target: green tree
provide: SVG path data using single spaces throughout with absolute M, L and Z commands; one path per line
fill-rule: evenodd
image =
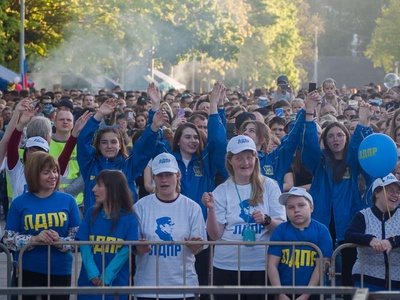
M 297 56 L 301 55 L 300 49 L 302 42 L 299 34 L 298 19 L 298 7 L 299 1 L 291 0 L 268 1 L 262 0 L 250 0 L 251 10 L 249 17 L 250 23 L 254 28 L 252 35 L 247 38 L 239 56 L 238 69 L 248 81 L 251 87 L 262 86 L 274 84 L 277 77 L 282 74 L 286 74 L 294 86 L 298 86 L 299 82 L 299 70 L 295 64 Z
M 396 62 L 400 61 L 400 48 L 397 39 L 399 35 L 399 28 L 400 24 L 399 20 L 400 8 L 400 0 L 390 0 L 387 6 L 382 9 L 382 17 L 376 20 L 376 26 L 372 34 L 372 38 L 366 50 L 365 55 L 373 61 L 375 67 L 383 67 L 386 72 L 393 71 L 393 67 Z

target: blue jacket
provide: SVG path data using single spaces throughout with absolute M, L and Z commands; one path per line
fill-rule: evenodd
M 135 200 L 137 200 L 137 196 L 135 179 L 142 174 L 150 159 L 154 157 L 157 143 L 160 136 L 160 132 L 153 132 L 149 126 L 145 130 L 142 136 L 135 144 L 129 156 L 124 159 L 120 154 L 111 159 L 104 158 L 101 154 L 96 160 L 95 155 L 95 149 L 92 144 L 95 133 L 98 131 L 100 123 L 93 116 L 81 131 L 77 141 L 77 158 L 79 166 L 84 182 L 84 199 L 85 213 L 96 203 L 92 189 L 96 183 L 96 177 L 99 172 L 106 169 L 111 170 L 120 170 L 124 173 L 126 177 Z
M 204 218 L 207 219 L 207 208 L 202 204 L 201 199 L 204 192 L 212 192 L 216 186 L 214 185 L 216 171 L 221 170 L 221 166 L 225 163 L 226 149 L 227 144 L 225 128 L 218 114 L 211 114 L 208 123 L 208 134 L 207 143 L 204 149 L 199 155 L 197 154 L 193 155 L 192 158 L 187 167 L 183 161 L 180 152 L 174 152 L 172 153 L 175 157 L 182 175 L 181 184 L 181 193 L 196 202 L 201 206 Z M 227 179 L 228 175 L 225 169 L 223 176 Z
M 358 180 L 361 173 L 361 168 L 358 161 L 358 148 L 364 138 L 373 132 L 371 128 L 358 125 L 349 144 L 345 162 L 348 166 L 343 178 L 340 182 L 334 182 L 333 177 L 333 168 L 330 164 L 330 157 L 325 151 L 321 150 L 318 138 L 316 126 L 315 122 L 306 122 L 302 135 L 301 155 L 302 161 L 305 166 L 314 176 L 310 191 L 314 201 L 314 209 L 312 217 L 329 228 L 333 211 L 337 241 L 343 241 L 345 232 L 353 217 L 360 209 L 363 205 L 358 185 Z
M 293 161 L 296 150 L 300 142 L 300 134 L 304 127 L 305 119 L 305 110 L 303 109 L 297 113 L 296 119 L 291 126 L 289 133 L 281 140 L 281 144 L 271 154 L 265 154 L 259 150 L 258 155 L 260 163 L 260 167 L 262 175 L 267 176 L 277 181 L 282 192 L 283 189 L 284 177 L 286 173 L 290 170 L 291 165 Z

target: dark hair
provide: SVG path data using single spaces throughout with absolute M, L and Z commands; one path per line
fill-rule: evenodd
M 280 117 L 276 116 L 274 117 L 270 120 L 270 121 L 268 125 L 270 128 L 275 124 L 281 125 L 284 126 L 286 125 L 286 123 L 285 119 L 284 119 Z
M 96 177 L 96 184 L 100 184 L 105 186 L 106 190 L 106 199 L 107 205 L 113 224 L 110 232 L 114 231 L 117 225 L 120 216 L 128 215 L 134 213 L 133 206 L 133 197 L 131 192 L 129 188 L 129 185 L 125 176 L 121 171 L 117 170 L 102 170 Z M 97 203 L 93 212 L 93 224 L 100 211 L 103 209 L 103 203 Z
M 340 182 L 343 178 L 348 166 L 348 164 L 346 160 L 346 156 L 348 149 L 350 139 L 350 135 L 347 129 L 342 123 L 338 122 L 333 122 L 326 127 L 323 131 L 321 137 L 324 146 L 324 150 L 328 155 L 330 159 L 330 164 L 333 168 L 333 182 Z M 340 160 L 335 159 L 334 155 L 327 143 L 327 136 L 329 131 L 334 127 L 338 127 L 345 133 L 346 139 L 345 146 L 343 150 L 343 158 Z
M 273 105 L 273 108 L 274 110 L 278 108 L 287 107 L 287 106 L 291 107 L 290 103 L 287 101 L 283 99 L 282 99 L 278 101 Z
M 106 133 L 115 133 L 120 144 L 121 148 L 118 153 L 119 154 L 124 158 L 128 157 L 128 155 L 125 144 L 124 139 L 120 130 L 116 128 L 108 127 L 99 130 L 94 140 L 93 147 L 94 145 L 95 151 L 95 158 L 97 159 L 102 155 L 101 152 L 99 148 L 102 136 Z
M 199 111 L 192 113 L 188 121 L 192 123 L 197 119 L 199 119 L 203 121 L 208 120 L 208 116 L 207 113 L 206 113 L 202 111 Z
M 175 152 L 180 152 L 179 142 L 184 130 L 187 128 L 191 128 L 195 131 L 199 138 L 199 145 L 198 149 L 196 153 L 199 154 L 203 151 L 204 147 L 205 144 L 200 131 L 195 124 L 189 122 L 184 124 L 183 124 L 178 127 L 175 132 L 173 143 L 172 151 Z

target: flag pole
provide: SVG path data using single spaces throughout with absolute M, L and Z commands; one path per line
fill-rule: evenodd
M 24 27 L 25 15 L 25 0 L 20 0 L 20 22 L 21 24 L 20 39 L 19 43 L 20 51 L 19 72 L 21 77 L 22 89 L 26 90 L 27 88 L 27 74 L 26 69 L 25 50 L 24 46 L 25 38 L 25 31 Z

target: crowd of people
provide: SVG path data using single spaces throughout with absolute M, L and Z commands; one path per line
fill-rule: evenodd
M 374 291 L 391 289 L 400 290 L 400 232 L 397 209 L 400 202 L 400 160 L 391 173 L 382 178 L 375 178 L 362 169 L 358 160 L 358 149 L 363 140 L 373 133 L 384 133 L 400 145 L 400 86 L 385 89 L 372 83 L 358 89 L 338 88 L 334 79 L 328 78 L 319 87 L 314 85 L 295 91 L 286 75 L 277 77 L 276 87 L 255 89 L 251 92 L 232 90 L 217 81 L 210 92 L 199 94 L 171 89 L 163 94 L 152 82 L 146 91 L 124 91 L 118 86 L 111 90 L 101 90 L 95 95 L 80 90 L 0 92 L 0 128 L 1 198 L 6 224 L 2 241 L 17 257 L 20 250 L 28 245 L 22 259 L 22 270 L 14 269 L 14 276 L 23 275 L 23 286 L 46 286 L 50 269 L 50 286 L 71 286 L 73 241 L 135 241 L 139 244 L 131 248 L 125 244 L 104 246 L 93 244 L 81 245 L 82 266 L 78 281 L 78 286 L 128 286 L 132 281 L 135 286 L 210 285 L 209 273 L 213 267 L 213 285 L 317 286 L 320 282 L 319 263 L 329 261 L 335 247 L 348 242 L 359 244 L 358 248 L 346 248 L 341 251 L 341 286 L 365 286 Z M 201 240 L 244 242 L 311 242 L 321 249 L 323 258 L 310 246 L 269 246 L 267 260 L 265 246 L 248 244 L 240 246 L 216 245 L 213 252 Z M 195 294 L 137 294 L 135 299 L 194 299 Z M 264 299 L 265 295 L 241 295 L 248 300 Z M 213 295 L 216 300 L 231 299 L 231 294 Z M 179 244 L 148 244 L 152 242 L 188 242 L 183 246 Z M 295 299 L 306 300 L 316 296 L 302 293 Z M 78 295 L 81 299 L 92 297 L 100 299 L 101 295 Z M 283 293 L 276 296 L 281 300 L 293 297 Z M 68 295 L 56 296 L 51 299 L 69 299 Z M 130 278 L 130 266 L 136 274 Z M 205 293 L 200 299 L 211 299 Z M 30 300 L 36 296 L 23 296 Z

